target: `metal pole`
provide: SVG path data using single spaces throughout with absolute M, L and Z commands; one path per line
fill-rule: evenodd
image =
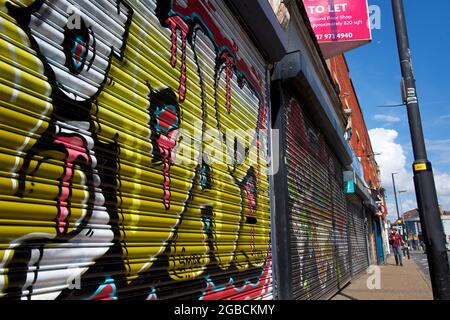
M 402 191 L 399 191 L 399 195 L 398 195 L 400 203 L 400 207 L 402 215 L 401 218 L 402 232 L 403 234 L 402 235 L 403 239 L 407 245 L 407 246 L 403 248 L 403 256 L 405 257 L 407 256 L 409 261 L 410 257 L 409 247 L 409 239 L 405 222 L 404 217 L 404 215 L 401 195 Z
M 403 208 L 402 197 L 400 195 L 402 194 L 401 190 L 398 194 L 398 200 L 400 203 L 400 207 L 401 217 L 399 218 L 401 222 L 402 230 L 402 235 L 404 241 L 405 239 L 406 232 L 405 228 L 405 225 L 403 217 Z
M 424 240 L 426 248 L 434 299 L 439 300 L 450 300 L 450 270 L 447 258 L 446 241 L 440 214 L 433 174 L 431 162 L 427 159 L 427 155 L 419 108 L 419 103 L 416 90 L 415 80 L 412 68 L 410 49 L 403 3 L 403 0 L 392 0 L 392 4 L 400 62 L 405 91 L 405 96 L 414 156 L 414 162 L 413 166 L 414 176 L 414 181 L 419 214 L 423 231 Z
M 401 195 L 402 191 L 399 191 L 398 195 L 399 203 L 400 201 L 400 206 L 401 218 L 399 218 L 401 221 L 402 228 L 402 232 L 403 240 L 407 241 L 406 240 L 406 235 L 407 235 L 404 222 L 404 213 L 403 208 Z
M 396 188 L 394 176 L 397 173 L 393 172 L 395 173 L 392 173 L 392 178 L 394 191 L 396 206 L 397 214 L 398 218 L 397 222 L 400 218 L 398 204 Z

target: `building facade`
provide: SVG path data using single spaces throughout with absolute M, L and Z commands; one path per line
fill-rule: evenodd
M 384 229 L 386 215 L 384 193 L 381 185 L 379 168 L 375 158 L 376 154 L 374 153 L 360 104 L 353 83 L 345 56 L 342 54 L 327 60 L 335 86 L 340 98 L 347 117 L 345 137 L 350 144 L 354 153 L 354 161 L 360 169 L 355 171 L 363 181 L 363 187 L 371 193 L 371 196 L 375 202 L 376 207 L 366 206 L 365 218 L 368 226 L 369 245 L 371 254 L 371 263 L 383 263 L 385 255 L 385 246 L 386 240 Z
M 288 37 L 288 55 L 275 65 L 272 87 L 272 119 L 274 128 L 280 131 L 280 168 L 274 178 L 275 202 L 275 231 L 274 248 L 275 278 L 278 296 L 282 299 L 326 299 L 334 294 L 354 277 L 365 271 L 371 262 L 369 251 L 369 227 L 366 217 L 366 210 L 375 210 L 375 204 L 369 189 L 365 187 L 364 177 L 361 173 L 356 180 L 356 193 L 352 195 L 345 195 L 343 176 L 346 171 L 354 171 L 354 153 L 344 135 L 347 123 L 347 117 L 333 78 L 333 74 L 315 42 L 307 40 L 316 38 L 308 23 L 304 23 L 308 19 L 303 7 L 288 6 L 291 21 L 287 29 Z M 276 257 L 285 256 L 282 260 Z

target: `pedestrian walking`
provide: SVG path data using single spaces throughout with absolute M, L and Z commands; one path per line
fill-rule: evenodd
M 403 250 L 403 257 L 408 258 L 409 261 L 410 259 L 410 247 L 408 243 L 409 242 L 405 242 L 405 243 L 402 250 Z
M 403 253 L 403 257 L 408 258 L 409 261 L 410 259 L 410 244 L 409 237 L 408 237 L 405 232 L 404 237 L 406 238 L 402 240 L 404 244 L 402 249 Z
M 394 228 L 391 233 L 389 238 L 389 242 L 393 248 L 394 255 L 397 267 L 398 265 L 403 266 L 402 259 L 402 251 L 401 249 L 404 242 L 402 237 L 398 231 L 398 230 Z

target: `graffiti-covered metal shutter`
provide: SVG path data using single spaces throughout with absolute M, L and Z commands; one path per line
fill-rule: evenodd
M 0 0 L 0 235 L 0 297 L 11 299 L 164 299 L 168 298 L 213 299 L 270 299 L 272 294 L 269 191 L 267 165 L 268 108 L 266 94 L 266 69 L 264 61 L 248 37 L 222 1 L 170 0 L 129 1 L 125 0 Z
M 291 248 L 293 291 L 293 299 L 325 299 L 336 293 L 340 287 L 350 280 L 350 269 L 345 198 L 342 186 L 342 170 L 338 161 L 326 143 L 323 136 L 311 123 L 296 100 L 286 95 L 287 106 L 285 115 L 287 138 L 287 162 L 289 197 L 289 208 L 291 235 Z
M 369 264 L 368 255 L 368 250 L 367 227 L 365 220 L 362 202 L 354 195 L 349 197 L 347 204 L 349 227 L 349 234 L 351 251 L 352 271 L 353 276 L 357 275 L 368 268 Z

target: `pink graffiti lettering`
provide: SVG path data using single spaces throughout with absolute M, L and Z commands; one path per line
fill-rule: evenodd
M 234 63 L 232 57 L 226 52 L 222 54 L 222 58 L 225 62 L 226 83 L 226 108 L 228 113 L 230 113 L 231 109 L 231 80 L 233 76 L 233 71 Z
M 189 32 L 189 28 L 187 24 L 178 16 L 172 16 L 167 19 L 167 23 L 171 26 L 170 27 L 172 34 L 171 38 L 172 42 L 171 53 L 171 63 L 172 67 L 176 67 L 177 59 L 177 29 L 181 30 L 182 47 L 181 70 L 181 74 L 179 92 L 179 98 L 181 102 L 185 100 L 186 90 L 186 45 L 187 37 Z
M 166 135 L 160 135 L 156 141 L 159 147 L 160 152 L 163 158 L 163 166 L 164 184 L 163 182 L 164 188 L 164 195 L 163 199 L 166 209 L 170 209 L 170 197 L 171 199 L 170 184 L 171 184 L 169 172 L 171 166 L 174 160 L 175 154 L 173 151 L 176 143 L 174 137 L 177 133 L 177 130 L 173 130 Z
M 268 273 L 271 269 L 271 255 L 269 254 L 265 268 L 257 284 L 253 284 L 246 282 L 243 287 L 237 288 L 232 284 L 232 280 L 223 288 L 218 288 L 216 289 L 212 281 L 208 281 L 207 288 L 204 295 L 201 298 L 201 300 L 245 300 L 260 299 L 267 293 L 271 280 L 271 275 Z M 235 294 L 241 292 L 243 294 Z
M 246 192 L 247 198 L 249 202 L 249 217 L 253 217 L 255 213 L 255 209 L 257 205 L 255 197 L 255 193 L 251 190 L 251 187 L 255 188 L 253 178 L 250 177 L 248 182 L 245 184 L 244 188 Z M 250 235 L 251 241 L 250 239 L 251 253 L 253 254 L 255 250 L 254 239 L 255 241 L 254 230 L 254 225 L 252 225 L 251 228 L 251 237 Z
M 57 202 L 58 212 L 56 220 L 56 229 L 59 234 L 63 234 L 67 232 L 68 226 L 68 220 L 70 216 L 70 205 L 68 205 L 70 194 L 70 190 L 72 186 L 72 180 L 74 176 L 74 162 L 81 157 L 89 165 L 91 162 L 88 152 L 84 146 L 84 139 L 80 136 L 69 136 L 57 135 L 54 143 L 62 145 L 65 147 L 67 154 L 64 167 L 64 175 L 61 182 L 60 193 Z

